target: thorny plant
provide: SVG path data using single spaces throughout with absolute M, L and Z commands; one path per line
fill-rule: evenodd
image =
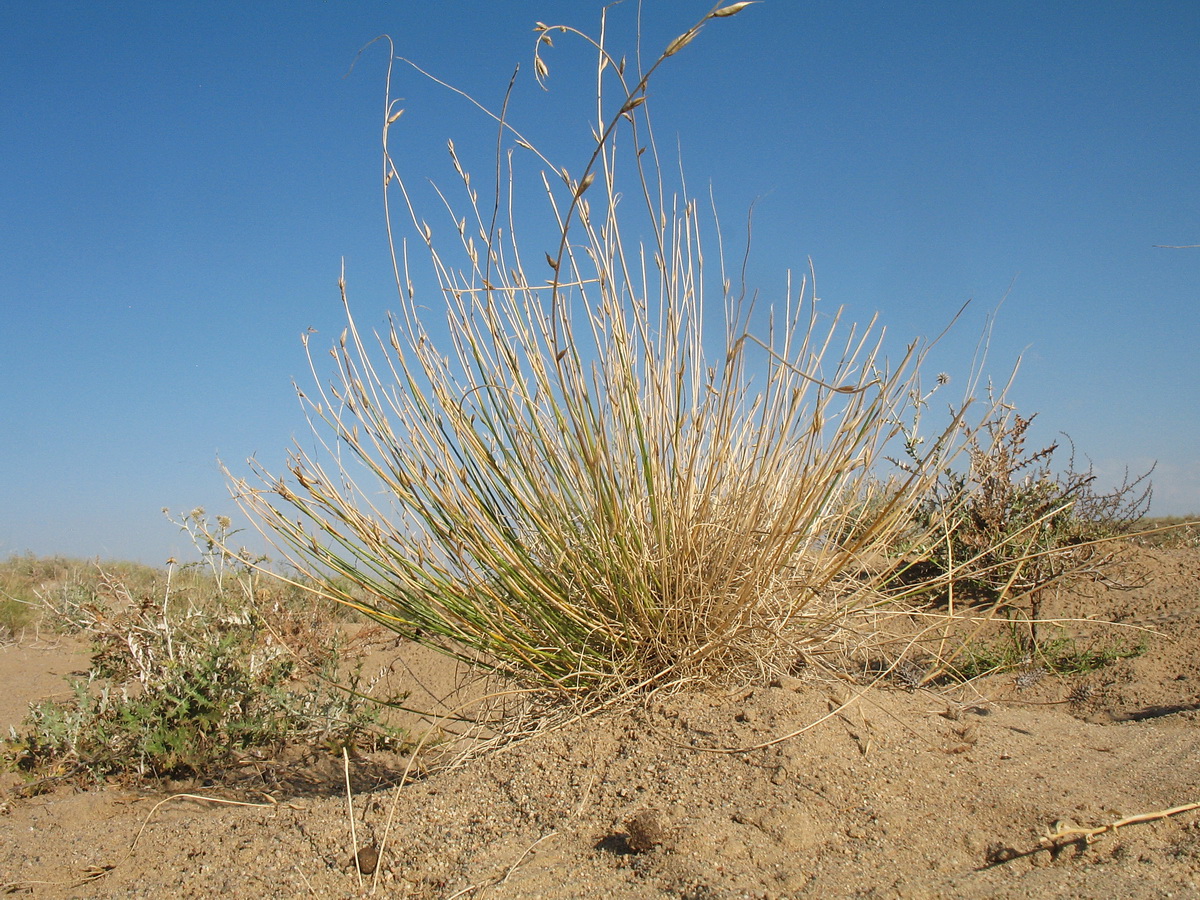
M 123 578 L 97 564 L 92 590 L 43 598 L 47 608 L 65 629 L 87 635 L 94 655 L 86 677 L 73 682 L 71 699 L 34 704 L 19 734 L 14 728 L 4 746 L 5 756 L 36 777 L 77 776 L 211 774 L 231 764 L 242 752 L 296 741 L 333 748 L 345 745 L 376 747 L 403 743 L 403 733 L 382 723 L 380 706 L 367 698 L 375 685 L 359 665 L 346 672 L 349 644 L 336 628 L 320 628 L 298 605 L 277 597 L 263 610 L 255 603 L 253 572 L 244 566 L 234 573 L 248 593 L 225 594 L 214 577 L 177 577 L 173 560 L 154 594 L 146 587 L 135 592 Z M 201 512 L 194 523 L 208 526 Z
M 226 578 L 232 573 L 238 573 L 244 580 L 253 578 L 254 566 L 268 562 L 266 555 L 254 554 L 244 546 L 235 551 L 231 550 L 233 539 L 242 529 L 232 529 L 232 520 L 229 516 L 219 515 L 210 520 L 203 506 L 195 508 L 188 513 L 173 517 L 169 509 L 164 507 L 161 512 L 186 535 L 200 552 L 200 562 L 183 564 L 183 568 L 204 567 L 210 571 L 219 594 L 224 595 Z
M 927 549 L 927 566 L 951 575 L 948 584 L 965 602 L 993 604 L 1013 614 L 1018 603 L 1029 624 L 1028 641 L 1036 644 L 1036 625 L 1046 590 L 1081 579 L 1112 581 L 1120 571 L 1119 537 L 1143 517 L 1151 498 L 1150 471 L 1132 480 L 1128 475 L 1119 486 L 1105 493 L 1096 489 L 1094 471 L 1077 469 L 1073 444 L 1065 470 L 1054 466 L 1058 441 L 1035 450 L 1026 445 L 1035 416 L 1021 416 L 1010 405 L 998 404 L 982 429 L 966 438 L 965 469 L 945 468 L 917 509 L 916 523 L 923 528 L 933 527 L 938 540 Z
M 949 575 L 939 570 L 917 585 L 896 576 L 913 562 L 893 553 L 900 540 L 931 547 L 939 522 L 913 536 L 916 513 L 973 428 L 966 423 L 967 399 L 906 471 L 886 480 L 878 474 L 885 446 L 900 439 L 928 344 L 912 343 L 898 361 L 885 358 L 883 329 L 848 325 L 820 304 L 806 280 L 791 284 L 761 335 L 751 329 L 756 304 L 701 247 L 706 217 L 661 164 L 647 110 L 647 85 L 655 70 L 697 38 L 706 23 L 739 13 L 748 3 L 714 9 L 676 39 L 644 71 L 611 50 L 603 17 L 598 40 L 567 26 L 536 25 L 535 75 L 546 83 L 552 34 L 580 38 L 597 53 L 594 138 L 574 176 L 534 147 L 501 112 L 488 114 L 508 149 L 499 154 L 494 197 L 484 200 L 451 143 L 450 159 L 465 198 L 465 215 L 439 190 L 447 215 L 437 228 L 422 218 L 387 141 L 402 111 L 392 98 L 390 65 L 384 111 L 384 196 L 400 306 L 383 337 L 365 339 L 347 308 L 348 327 L 332 354 L 336 367 L 328 386 L 310 352 L 316 396 L 300 391 L 319 450 L 295 447 L 283 479 L 255 466 L 255 482 L 230 476 L 243 507 L 317 592 L 422 643 L 499 673 L 532 690 L 595 700 L 646 686 L 746 675 L 845 632 L 857 611 L 935 592 Z M 396 243 L 392 199 L 397 196 L 417 242 L 426 248 L 443 297 L 448 341 L 437 343 L 405 241 Z M 528 208 L 519 177 L 531 161 L 540 171 L 553 240 L 530 250 L 519 243 L 516 210 Z M 704 313 L 724 307 L 724 338 L 714 353 L 705 343 Z

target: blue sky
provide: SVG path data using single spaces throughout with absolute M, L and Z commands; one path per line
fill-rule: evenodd
M 360 47 L 382 32 L 392 35 L 397 51 L 497 107 L 515 64 L 521 64 L 511 113 L 554 159 L 578 170 L 586 153 L 588 55 L 580 43 L 556 38 L 548 96 L 533 81 L 534 21 L 596 29 L 599 2 L 468 0 L 365 2 L 150 2 L 92 5 L 33 1 L 0 5 L 0 422 L 0 555 L 27 551 L 160 562 L 195 552 L 159 510 L 235 512 L 216 458 L 242 472 L 250 455 L 274 471 L 306 426 L 290 382 L 310 382 L 299 335 L 314 327 L 314 347 L 332 345 L 343 325 L 336 284 L 342 260 L 359 324 L 378 327 L 393 306 L 379 187 L 379 148 L 386 49 L 372 46 L 346 76 Z M 680 146 L 692 190 L 713 192 L 732 239 L 755 203 L 751 273 L 766 298 L 779 291 L 784 271 L 815 265 L 820 296 L 862 322 L 878 311 L 898 349 L 911 338 L 936 334 L 965 300 L 974 303 L 938 355 L 939 366 L 964 378 L 985 316 L 1001 302 L 989 369 L 1000 379 L 1024 356 L 1011 399 L 1036 420 L 1043 444 L 1066 431 L 1106 484 L 1158 460 L 1154 513 L 1200 512 L 1200 249 L 1157 249 L 1200 242 L 1200 5 L 1193 2 L 765 2 L 714 23 L 662 69 L 650 92 L 659 142 Z M 394 134 L 406 174 L 451 182 L 443 143 L 494 140 L 494 131 L 456 97 L 402 70 L 394 89 L 407 111 Z M 644 43 L 654 53 L 708 10 L 708 4 L 645 0 Z M 633 0 L 612 12 L 610 41 L 633 52 Z

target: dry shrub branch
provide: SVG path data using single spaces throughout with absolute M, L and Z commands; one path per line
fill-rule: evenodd
M 1073 444 L 1065 469 L 1055 468 L 1058 440 L 1036 449 L 1027 445 L 1036 414 L 1023 417 L 1010 405 L 999 403 L 981 429 L 965 438 L 964 466 L 943 471 L 916 513 L 920 524 L 944 524 L 929 552 L 928 566 L 953 575 L 950 583 L 967 602 L 1019 607 L 1033 629 L 1041 614 L 1041 603 L 1048 588 L 1084 579 L 1108 581 L 1118 572 L 1120 547 L 1114 539 L 1126 534 L 1145 516 L 1151 497 L 1150 471 L 1133 478 L 1127 473 L 1121 484 L 1107 492 L 1098 488 L 1093 470 L 1078 468 Z

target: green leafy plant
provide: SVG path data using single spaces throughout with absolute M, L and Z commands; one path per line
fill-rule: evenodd
M 0 644 L 6 643 L 25 628 L 31 618 L 28 602 L 15 597 L 3 596 L 0 600 Z
M 501 112 L 488 114 L 509 149 L 500 153 L 493 196 L 479 186 L 450 144 L 464 212 L 439 190 L 446 213 L 432 224 L 421 217 L 407 180 L 386 151 L 388 134 L 402 113 L 388 94 L 385 109 L 384 192 L 401 306 L 381 339 L 364 336 L 349 313 L 329 385 L 313 360 L 316 395 L 301 393 L 319 450 L 295 449 L 283 478 L 256 467 L 254 479 L 231 478 L 239 501 L 314 591 L 436 649 L 500 673 L 531 690 L 593 698 L 680 681 L 734 677 L 778 665 L 849 627 L 854 612 L 934 591 L 898 579 L 897 542 L 921 545 L 913 517 L 966 434 L 964 404 L 904 474 L 886 480 L 878 474 L 884 448 L 898 438 L 928 346 L 914 343 L 896 361 L 886 358 L 881 328 L 852 326 L 788 277 L 780 307 L 766 318 L 701 239 L 706 217 L 680 184 L 673 190 L 647 117 L 647 85 L 656 70 L 697 38 L 703 27 L 749 5 L 739 3 L 714 10 L 668 45 L 649 68 L 635 70 L 607 43 L 566 26 L 536 27 L 535 70 L 540 82 L 548 80 L 552 35 L 580 38 L 597 54 L 594 139 L 572 172 L 543 155 Z M 398 193 L 415 242 L 426 247 L 443 305 L 423 296 L 422 277 L 393 235 L 390 196 Z M 519 244 L 517 216 L 534 198 L 521 178 L 533 164 L 549 222 L 530 224 L 534 247 Z M 704 319 L 714 308 L 725 309 L 719 342 Z M 429 318 L 443 309 L 447 338 L 439 341 Z
M 5 756 L 36 775 L 145 776 L 216 773 L 249 749 L 302 741 L 309 744 L 387 746 L 404 742 L 405 734 L 382 723 L 380 706 L 368 700 L 361 667 L 350 672 L 348 686 L 340 686 L 346 642 L 336 627 L 319 633 L 284 602 L 265 613 L 249 602 L 254 593 L 225 594 L 213 579 L 186 572 L 172 583 L 173 565 L 160 594 L 134 593 L 123 580 L 97 567 L 97 580 L 75 579 L 93 589 L 65 599 L 59 595 L 50 611 L 65 629 L 88 635 L 94 656 L 87 677 L 74 681 L 72 699 L 34 704 L 20 734 L 14 732 L 6 743 Z M 243 567 L 235 576 L 248 579 L 252 574 Z
M 1082 646 L 1076 640 L 1064 635 L 1044 638 L 1031 645 L 1024 626 L 1014 623 L 1004 629 L 1001 635 L 989 641 L 976 641 L 968 644 L 949 672 L 956 679 L 969 680 L 981 677 L 1012 672 L 1020 672 L 1035 676 L 1039 674 L 1068 675 L 1086 675 L 1120 660 L 1139 657 L 1147 651 L 1144 642 L 1133 643 L 1118 641 Z

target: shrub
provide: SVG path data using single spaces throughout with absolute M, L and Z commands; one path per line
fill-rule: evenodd
M 1024 608 L 1033 624 L 1039 618 L 1042 595 L 1048 587 L 1081 578 L 1106 579 L 1117 569 L 1116 539 L 1142 518 L 1150 502 L 1149 472 L 1106 492 L 1096 490 L 1094 472 L 1076 468 L 1074 447 L 1064 470 L 1054 467 L 1057 441 L 1034 451 L 1026 445 L 1034 416 L 1022 417 L 1011 406 L 1000 405 L 982 429 L 966 438 L 965 469 L 945 468 L 917 509 L 917 524 L 938 536 L 927 549 L 927 565 L 946 575 L 948 582 L 963 600 Z
M 696 201 L 673 194 L 646 112 L 647 84 L 655 70 L 696 38 L 705 24 L 749 5 L 714 10 L 669 45 L 648 70 L 633 73 L 602 39 L 585 38 L 598 54 L 596 139 L 572 174 L 544 156 L 500 113 L 491 117 L 514 147 L 497 161 L 509 169 L 489 200 L 450 145 L 450 158 L 466 198 L 464 215 L 439 191 L 447 213 L 436 227 L 421 217 L 405 178 L 385 148 L 400 111 L 388 96 L 384 128 L 385 197 L 400 305 L 383 337 L 365 338 L 349 312 L 328 386 L 314 360 L 315 396 L 299 392 L 322 452 L 295 448 L 282 478 L 255 466 L 253 479 L 230 478 L 242 505 L 322 597 L 350 606 L 408 637 L 542 691 L 598 697 L 695 678 L 721 678 L 795 660 L 858 610 L 933 590 L 898 580 L 897 542 L 922 543 L 912 529 L 914 514 L 955 452 L 967 403 L 906 473 L 884 480 L 878 467 L 888 443 L 901 439 L 927 346 L 914 342 L 897 361 L 884 356 L 882 328 L 844 325 L 839 311 L 822 307 L 806 282 L 786 282 L 784 301 L 757 333 L 755 303 L 701 244 L 706 219 Z M 530 208 L 520 173 L 536 164 L 549 213 L 549 253 L 520 246 L 514 210 Z M 405 243 L 395 241 L 388 197 L 396 195 L 436 274 L 444 308 L 424 298 Z M 546 81 L 551 34 L 583 35 L 570 27 L 537 25 L 537 78 Z M 723 338 L 714 349 L 705 317 L 719 303 L 724 307 Z M 427 306 L 444 309 L 449 338 L 439 345 Z
M 381 723 L 378 706 L 364 699 L 361 667 L 351 672 L 349 688 L 337 687 L 346 642 L 334 628 L 316 638 L 301 639 L 297 633 L 315 628 L 292 609 L 279 604 L 266 614 L 253 607 L 251 583 L 245 596 L 227 595 L 214 589 L 216 581 L 186 573 L 172 584 L 170 568 L 165 589 L 135 593 L 121 577 L 97 567 L 92 578 L 75 574 L 70 580 L 83 589 L 41 598 L 62 629 L 86 634 L 92 642 L 93 661 L 85 679 L 74 680 L 72 699 L 34 704 L 20 734 L 14 732 L 6 743 L 5 756 L 35 774 L 108 776 L 122 774 L 145 775 L 212 774 L 233 762 L 241 751 L 296 741 L 337 746 L 360 743 L 377 746 L 401 742 L 403 734 Z

